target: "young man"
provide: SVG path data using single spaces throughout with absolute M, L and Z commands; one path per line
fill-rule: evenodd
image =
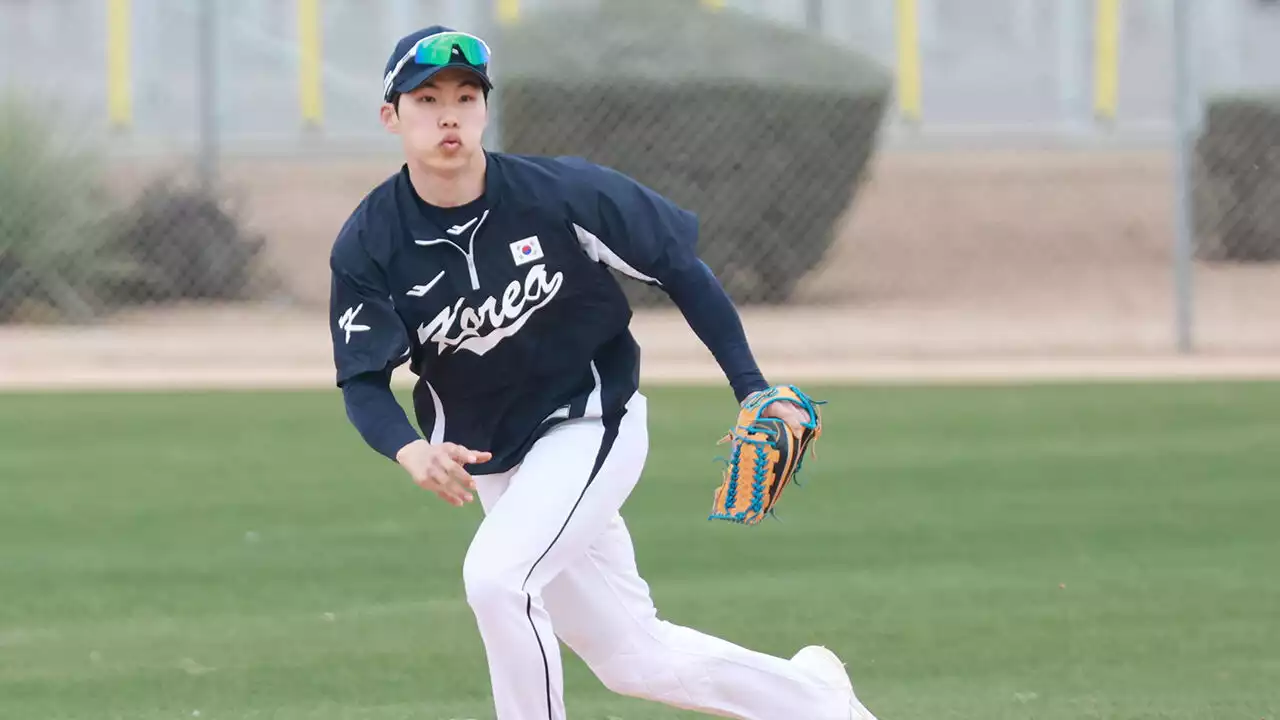
M 754 362 L 735 309 L 695 250 L 697 218 L 628 177 L 581 159 L 530 157 L 488 152 L 480 144 L 487 117 L 489 49 L 480 39 L 436 25 L 402 38 L 386 64 L 381 120 L 403 143 L 404 166 L 365 197 L 346 222 L 332 249 L 331 329 L 337 376 L 351 421 L 371 447 L 400 464 L 416 484 L 458 507 L 479 496 L 485 514 L 463 563 L 463 582 L 486 652 L 498 720 L 560 720 L 565 717 L 558 638 L 582 658 L 604 684 L 615 692 L 719 716 L 760 720 L 872 719 L 856 697 L 840 660 L 822 647 L 806 647 L 790 660 L 768 656 L 660 619 L 635 563 L 631 539 L 619 511 L 638 480 L 647 454 L 646 399 L 638 390 L 639 348 L 629 331 L 630 307 L 609 268 L 666 290 L 722 367 L 738 401 L 768 386 Z M 391 370 L 407 360 L 418 379 L 412 396 L 420 437 L 388 389 Z M 806 417 L 798 407 L 775 403 L 774 415 L 796 425 Z

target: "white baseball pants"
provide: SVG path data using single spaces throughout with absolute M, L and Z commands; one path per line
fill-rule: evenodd
M 463 568 L 466 597 L 474 613 L 487 655 L 497 720 L 565 720 L 559 638 L 580 657 L 606 687 L 620 694 L 723 717 L 757 720 L 847 720 L 848 707 L 839 692 L 813 678 L 787 660 L 747 650 L 730 643 L 659 619 L 647 585 L 637 571 L 630 535 L 618 512 L 640 477 L 648 449 L 646 398 L 637 392 L 620 420 L 585 418 L 563 422 L 538 441 L 520 466 L 504 473 L 476 477 L 478 493 L 486 514 L 468 551 Z

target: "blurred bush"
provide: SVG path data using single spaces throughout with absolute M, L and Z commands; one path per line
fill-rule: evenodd
M 1197 257 L 1206 260 L 1251 262 L 1280 260 L 1280 93 L 1265 95 L 1221 95 L 1208 99 L 1204 127 L 1195 145 L 1194 206 L 1196 249 Z
M 112 299 L 118 303 L 155 302 L 192 299 L 236 300 L 251 297 L 256 261 L 265 248 L 265 238 L 247 232 L 224 199 L 196 187 L 184 186 L 178 177 L 168 177 L 151 183 L 129 207 L 118 213 L 110 226 L 110 245 L 142 265 L 140 270 L 113 287 Z
M 86 322 L 123 307 L 187 299 L 227 300 L 249 297 L 256 260 L 264 247 L 263 239 L 247 235 L 222 198 L 203 189 L 183 187 L 175 176 L 154 181 L 138 196 L 127 203 L 114 194 L 109 171 L 99 152 L 89 145 L 72 143 L 76 135 L 49 122 L 50 112 L 41 105 L 8 96 L 0 101 L 0 322 Z
M 891 74 L 872 60 L 820 36 L 729 10 L 708 11 L 693 0 L 650 0 L 646 2 L 607 2 L 591 8 L 534 12 L 504 29 L 494 40 L 501 106 L 500 124 L 504 150 L 516 153 L 580 156 L 624 172 L 701 215 L 700 254 L 738 303 L 786 301 L 802 278 L 820 262 L 834 240 L 839 219 L 855 200 L 856 190 L 874 150 L 891 89 Z M 665 302 L 662 292 L 629 281 L 623 285 L 639 305 Z M 574 42 L 564 42 L 566 28 L 572 28 Z
M 104 229 L 113 208 L 104 184 L 101 158 L 89 148 L 69 145 L 69 133 L 58 132 L 49 121 L 50 113 L 38 106 L 9 95 L 0 99 L 0 322 L 16 320 L 62 320 L 85 321 L 97 315 L 110 288 L 135 274 L 139 268 L 127 252 L 112 246 Z

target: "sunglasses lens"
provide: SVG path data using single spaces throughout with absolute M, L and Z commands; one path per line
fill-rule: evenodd
M 489 62 L 489 53 L 484 43 L 475 37 L 460 33 L 446 33 L 424 39 L 417 47 L 415 62 L 420 65 L 443 65 L 451 63 L 463 63 L 474 66 L 485 65 Z

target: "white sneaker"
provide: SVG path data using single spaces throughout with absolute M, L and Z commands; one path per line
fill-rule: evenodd
M 823 646 L 808 646 L 803 648 L 792 657 L 791 661 L 822 680 L 849 693 L 849 720 L 877 720 L 875 716 L 863 705 L 857 697 L 844 664 L 833 652 Z

